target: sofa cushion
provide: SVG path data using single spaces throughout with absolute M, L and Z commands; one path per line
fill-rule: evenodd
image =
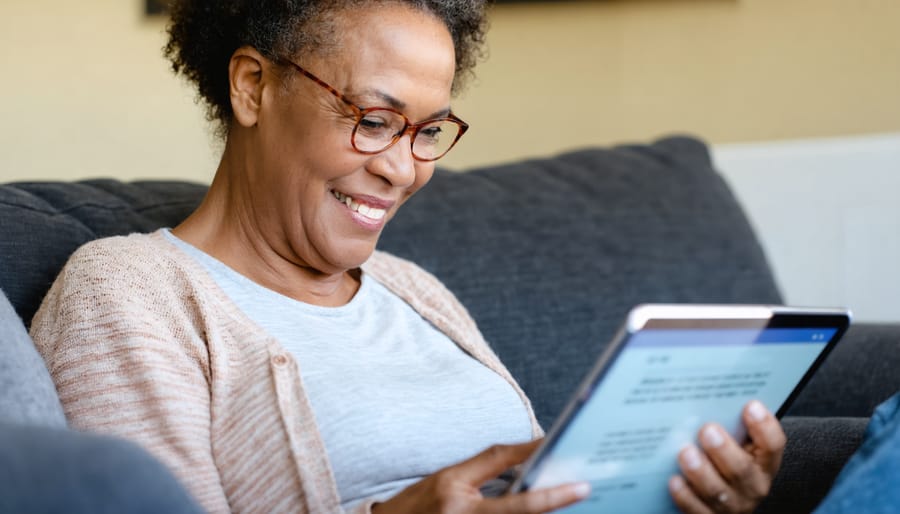
M 781 421 L 787 437 L 787 443 L 781 468 L 773 483 L 771 492 L 757 510 L 756 514 L 775 514 L 811 512 L 825 496 L 846 462 L 861 443 L 868 418 L 844 417 L 794 417 L 788 416 Z
M 51 182 L 15 183 L 0 185 L 0 267 L 0 289 L 4 290 L 21 318 L 28 324 L 47 290 L 70 255 L 81 245 L 96 238 L 133 232 L 149 232 L 161 226 L 171 226 L 183 220 L 199 203 L 206 189 L 204 185 L 181 182 L 154 181 L 125 183 L 113 180 L 90 180 L 81 182 Z
M 705 144 L 694 139 L 676 136 L 647 145 L 577 151 L 550 158 L 485 168 L 462 174 L 438 171 L 428 186 L 410 200 L 387 227 L 379 245 L 383 249 L 412 260 L 437 275 L 468 308 L 488 340 L 531 398 L 543 426 L 551 422 L 633 305 L 646 302 L 780 303 L 780 297 L 761 249 L 737 201 L 712 166 Z
M 123 440 L 46 427 L 26 427 L 0 424 L 0 513 L 81 514 L 125 513 L 130 514 L 200 514 L 202 510 L 165 467 L 139 447 Z
M 24 325 L 0 289 L 0 360 L 0 423 L 54 427 L 66 427 L 66 421 L 56 391 L 49 374 L 26 331 Z

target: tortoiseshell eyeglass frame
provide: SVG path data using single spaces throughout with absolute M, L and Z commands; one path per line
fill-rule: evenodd
M 412 124 L 405 115 L 395 109 L 384 107 L 365 108 L 357 105 L 333 87 L 290 59 L 282 59 L 286 63 L 292 65 L 298 72 L 329 92 L 352 109 L 357 117 L 351 137 L 351 144 L 354 150 L 362 154 L 373 155 L 386 151 L 390 148 L 406 134 L 410 134 L 411 153 L 416 160 L 423 162 L 432 162 L 438 160 L 450 151 L 470 126 L 452 113 L 444 117 L 427 120 L 417 124 Z M 401 116 L 404 121 L 404 128 L 392 137 L 391 141 L 385 147 L 375 151 L 363 150 L 356 145 L 356 134 L 361 122 L 366 115 L 375 111 L 389 111 Z M 459 131 L 454 140 L 443 153 L 434 157 L 426 158 L 416 155 L 415 148 L 416 137 L 421 129 L 436 122 L 451 122 L 459 125 Z

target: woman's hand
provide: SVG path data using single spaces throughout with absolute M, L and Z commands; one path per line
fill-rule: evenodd
M 588 484 L 572 484 L 496 498 L 484 498 L 479 491 L 481 485 L 499 475 L 505 470 L 526 460 L 539 444 L 539 440 L 528 443 L 508 446 L 500 445 L 494 446 L 461 463 L 444 469 L 407 488 L 391 499 L 372 507 L 373 514 L 413 513 L 422 514 L 434 513 L 447 514 L 477 513 L 482 514 L 535 514 L 548 512 L 574 503 L 587 497 L 590 491 Z
M 684 448 L 679 455 L 679 461 L 684 477 L 676 476 L 670 479 L 669 488 L 674 501 L 683 512 L 690 514 L 739 513 L 751 512 L 768 493 L 773 479 L 780 466 L 786 439 L 783 429 L 777 419 L 758 401 L 751 401 L 744 409 L 742 417 L 750 440 L 743 448 L 719 425 L 709 424 L 701 428 L 699 434 L 702 450 L 692 446 Z

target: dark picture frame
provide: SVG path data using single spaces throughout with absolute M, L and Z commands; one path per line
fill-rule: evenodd
M 167 0 L 145 0 L 145 11 L 146 15 L 161 15 L 166 13 L 167 9 Z M 529 2 L 542 1 L 540 0 L 493 0 L 493 3 L 514 3 Z
M 167 0 L 145 0 L 145 11 L 146 15 L 161 15 L 166 13 L 168 4 Z

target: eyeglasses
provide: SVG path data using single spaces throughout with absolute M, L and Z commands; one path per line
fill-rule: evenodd
M 386 107 L 363 108 L 353 103 L 331 86 L 297 64 L 289 60 L 285 60 L 303 75 L 328 91 L 352 109 L 356 117 L 356 122 L 351 135 L 351 144 L 356 151 L 363 154 L 376 154 L 384 151 L 391 147 L 405 135 L 410 134 L 412 155 L 417 161 L 430 162 L 441 158 L 449 151 L 469 128 L 468 124 L 451 113 L 444 117 L 413 124 L 399 111 Z

